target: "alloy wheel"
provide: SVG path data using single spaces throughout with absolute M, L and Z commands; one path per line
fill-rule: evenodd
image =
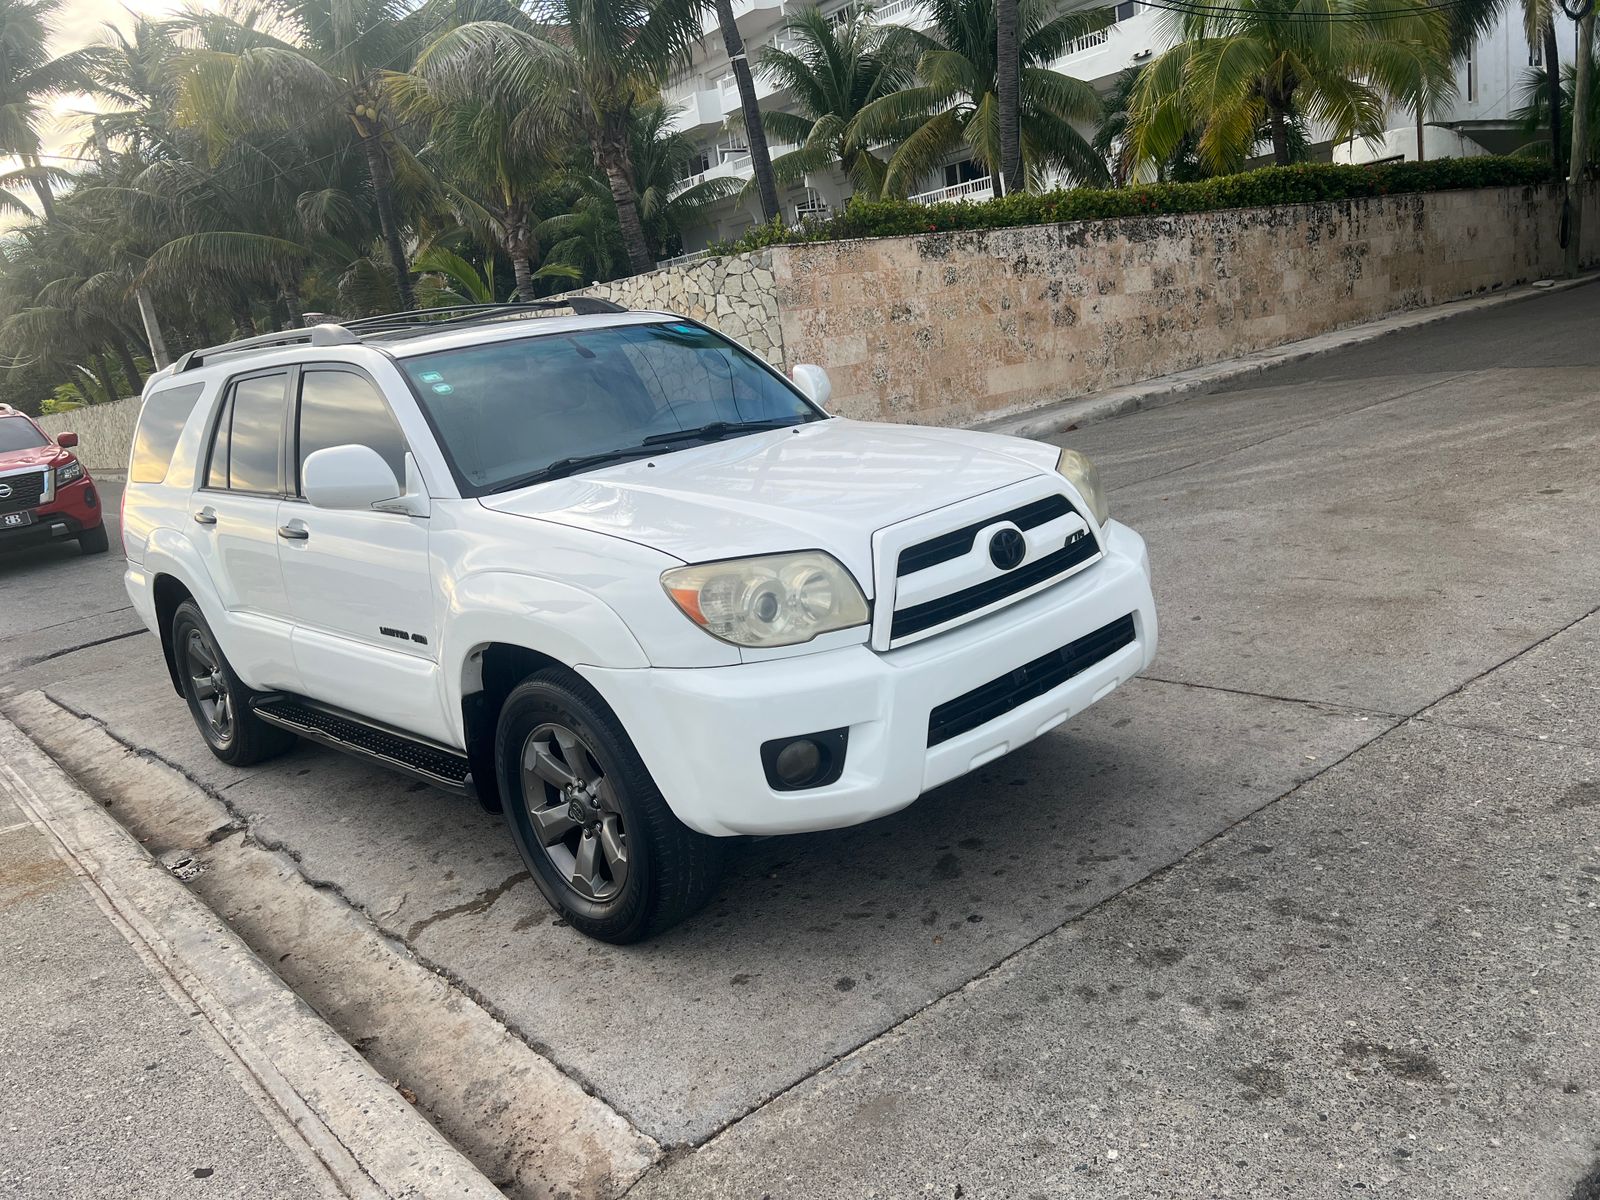
M 231 692 L 216 649 L 199 629 L 190 629 L 185 644 L 186 667 L 196 704 L 215 742 L 224 746 L 232 739 L 234 721 Z
M 607 901 L 618 895 L 626 884 L 629 872 L 626 831 L 616 793 L 591 746 L 577 732 L 557 722 L 538 725 L 524 742 L 521 760 L 523 791 L 533 833 L 559 874 L 577 894 L 592 901 Z

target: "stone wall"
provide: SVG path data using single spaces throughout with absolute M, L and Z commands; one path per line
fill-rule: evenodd
M 738 255 L 710 258 L 584 289 L 583 294 L 604 297 L 631 309 L 660 310 L 701 320 L 755 351 L 781 370 L 786 365 L 773 267 L 774 251 L 769 249 Z
M 1404 309 L 1431 305 L 1560 273 L 1563 254 L 1555 238 L 1561 198 L 1550 186 L 1410 194 L 1354 201 L 788 246 L 693 262 L 584 290 L 634 309 L 656 309 L 697 318 L 751 347 L 779 368 L 806 361 L 827 367 L 833 383 L 832 412 L 851 417 L 948 425 L 971 424 L 1297 340 Z M 136 399 L 46 418 L 47 429 L 78 431 L 85 460 L 93 470 L 124 470 L 138 406 Z M 1592 193 L 1584 220 L 1586 264 L 1600 257 L 1600 207 Z
M 1395 311 L 1438 303 L 1559 273 L 1563 255 L 1556 238 L 1560 199 L 1551 187 L 1399 195 L 1366 200 L 780 247 L 773 253 L 783 345 L 788 362 L 815 362 L 828 369 L 833 385 L 832 411 L 843 416 L 948 425 L 970 424 L 1323 333 Z M 1597 213 L 1585 216 L 1587 261 L 1595 261 Z
M 111 403 L 91 406 L 40 418 L 38 423 L 53 435 L 66 431 L 76 432 L 81 440 L 77 454 L 93 473 L 111 474 L 125 472 L 140 407 L 140 397 L 133 397 Z

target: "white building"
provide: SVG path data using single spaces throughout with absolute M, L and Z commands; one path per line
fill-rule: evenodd
M 1523 77 L 1539 56 L 1530 53 L 1520 26 L 1520 9 L 1511 4 L 1509 14 L 1481 41 L 1457 75 L 1460 95 L 1448 113 L 1434 119 L 1423 138 L 1427 158 L 1511 151 L 1526 140 L 1509 117 L 1522 101 Z M 733 74 L 714 20 L 708 17 L 705 36 L 689 70 L 667 89 L 666 102 L 681 110 L 674 123 L 703 147 L 697 170 L 682 186 L 719 176 L 750 180 L 750 158 L 742 136 L 727 129 L 727 119 L 739 113 L 739 99 Z M 1052 65 L 1054 69 L 1090 82 L 1104 92 L 1123 69 L 1150 61 L 1169 46 L 1160 11 L 1126 0 L 1114 7 L 1115 22 L 1105 30 L 1080 38 Z M 788 95 L 761 77 L 757 64 L 761 47 L 782 42 L 785 17 L 806 0 L 733 0 L 733 8 L 756 79 L 758 100 L 763 109 L 783 108 Z M 807 176 L 803 186 L 780 188 L 785 220 L 792 222 L 838 210 L 850 196 L 851 184 L 837 169 Z M 972 161 L 955 159 L 925 180 L 913 199 L 926 203 L 955 199 L 987 199 L 995 195 L 992 179 Z M 752 195 L 718 205 L 706 227 L 687 232 L 685 249 L 691 254 L 714 242 L 734 239 L 760 221 L 759 203 Z M 1405 114 L 1396 114 L 1396 126 L 1381 142 L 1324 146 L 1322 156 L 1347 162 L 1416 157 L 1416 126 Z M 873 8 L 877 21 L 925 28 L 928 18 L 921 0 L 883 0 Z M 845 20 L 850 1 L 824 0 L 824 10 Z M 770 149 L 774 159 L 794 147 L 773 144 Z

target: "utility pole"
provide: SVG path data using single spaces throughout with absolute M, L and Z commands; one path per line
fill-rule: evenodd
M 154 305 L 147 288 L 139 286 L 134 289 L 134 295 L 151 353 L 152 361 L 157 369 L 166 367 L 171 361 L 158 320 Z
M 1593 83 L 1591 70 L 1594 36 L 1595 10 L 1593 0 L 1589 1 L 1578 24 L 1573 105 L 1573 124 L 1567 195 L 1570 216 L 1564 266 L 1564 274 L 1569 278 L 1577 275 L 1582 263 L 1582 221 L 1587 181 L 1589 126 L 1589 93 Z

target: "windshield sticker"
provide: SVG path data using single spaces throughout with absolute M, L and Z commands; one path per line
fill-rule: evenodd
M 446 383 L 435 383 L 432 387 L 433 392 L 440 395 L 448 395 L 453 393 L 453 386 Z
M 432 384 L 444 381 L 441 373 L 437 371 L 426 371 L 421 373 L 419 377 L 422 382 Z

